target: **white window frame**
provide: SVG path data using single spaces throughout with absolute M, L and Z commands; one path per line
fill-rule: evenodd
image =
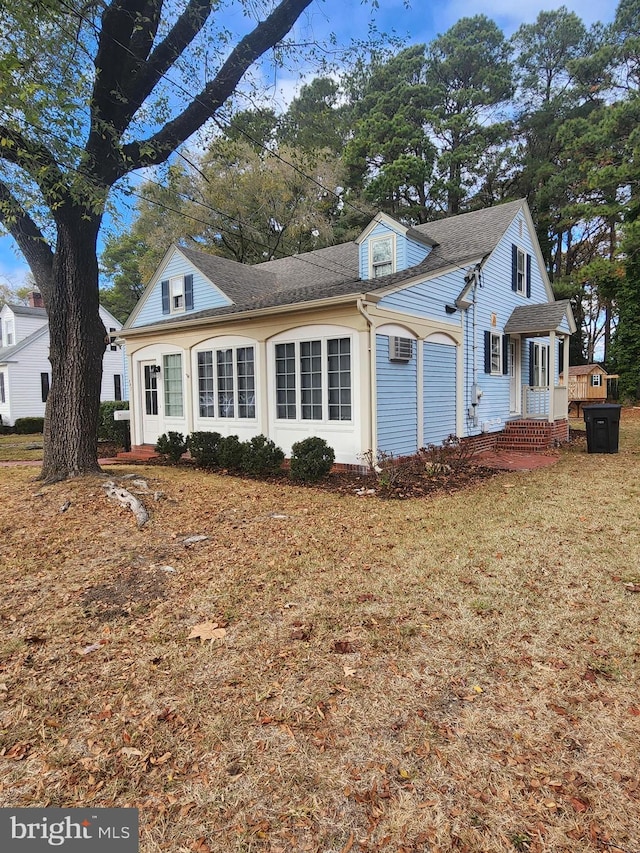
M 184 276 L 177 276 L 169 279 L 169 300 L 170 314 L 180 314 L 185 312 L 186 308 L 186 300 Z
M 8 347 L 12 346 L 14 343 L 14 338 L 13 321 L 8 319 L 5 323 L 5 336 L 6 342 L 5 346 Z
M 390 234 L 370 238 L 369 243 L 369 277 L 373 279 L 392 274 L 396 271 L 396 246 L 395 235 Z M 389 243 L 390 252 L 390 256 L 389 260 L 379 261 L 374 260 L 376 246 L 384 243 Z M 380 268 L 390 266 L 390 270 L 383 272 L 379 272 Z
M 594 374 L 592 374 L 591 378 L 592 382 L 591 383 L 592 387 L 602 387 L 602 375 L 598 373 Z
M 245 423 L 257 421 L 257 409 L 256 386 L 257 382 L 256 359 L 256 344 L 243 343 L 201 347 L 195 351 L 195 367 L 197 407 L 196 412 L 198 418 L 208 423 L 217 422 L 225 424 L 235 420 Z M 232 371 L 230 375 L 224 374 L 219 369 L 222 365 L 219 354 L 231 352 Z M 211 377 L 201 376 L 201 356 L 211 355 Z M 221 406 L 220 395 L 224 394 L 223 383 L 231 380 L 229 387 L 231 402 L 231 410 L 228 403 Z M 211 394 L 213 402 L 205 405 L 206 408 L 212 407 L 213 415 L 202 413 L 202 394 Z M 251 358 L 240 361 L 240 350 L 252 350 Z M 212 381 L 211 389 L 203 389 L 200 382 L 205 379 Z M 241 365 L 252 365 L 252 373 L 240 372 Z M 223 407 L 227 414 L 220 414 Z M 241 394 L 247 398 L 241 402 Z M 242 388 L 243 380 L 246 387 Z
M 162 357 L 163 396 L 165 417 L 169 418 L 184 419 L 184 391 L 183 368 L 183 361 L 181 353 L 165 353 Z M 177 366 L 173 366 L 173 359 L 177 359 Z M 169 360 L 172 360 L 171 371 L 170 369 Z
M 516 283 L 516 292 L 526 296 L 527 290 L 527 253 L 521 248 L 517 247 Z
M 354 337 L 349 334 L 329 334 L 325 335 L 314 335 L 296 340 L 280 340 L 274 342 L 273 357 L 275 405 L 274 414 L 276 423 L 307 425 L 313 423 L 334 426 L 340 424 L 348 425 L 354 423 Z M 319 358 L 317 353 L 310 352 L 302 355 L 303 348 L 314 349 L 313 344 L 319 345 L 320 370 L 314 365 L 303 371 L 303 359 Z M 294 371 L 278 372 L 278 362 L 292 358 L 294 362 Z M 304 410 L 312 410 L 321 405 L 321 417 L 303 417 Z M 293 408 L 296 417 L 280 417 L 279 407 Z M 346 371 L 341 360 L 348 355 L 348 386 L 340 384 Z M 348 344 L 348 352 L 329 353 L 334 342 L 338 342 L 339 351 Z M 302 375 L 310 377 L 311 384 L 303 388 Z M 331 370 L 331 360 L 338 359 L 338 369 Z M 285 387 L 278 388 L 279 378 L 286 378 Z M 339 384 L 330 386 L 330 377 L 337 377 Z M 287 399 L 278 401 L 279 392 L 286 392 Z M 314 377 L 320 376 L 320 386 L 313 385 Z M 320 389 L 321 403 L 313 392 Z M 330 416 L 336 408 L 339 417 Z M 349 417 L 341 417 L 348 411 Z M 308 392 L 303 403 L 304 392 Z M 289 349 L 279 351 L 280 347 Z M 348 396 L 348 402 L 343 398 Z
M 533 387 L 545 388 L 549 387 L 549 348 L 547 344 L 533 342 Z
M 502 354 L 503 347 L 502 334 L 493 332 L 490 332 L 491 375 L 503 375 L 503 352 Z

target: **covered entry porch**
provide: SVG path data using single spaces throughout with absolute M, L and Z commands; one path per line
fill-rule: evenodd
M 561 379 L 569 375 L 569 338 L 577 329 L 568 299 L 552 303 L 517 307 L 506 322 L 504 332 L 517 341 L 517 350 L 520 354 L 519 367 L 519 378 L 515 370 L 512 379 L 513 385 L 514 417 L 510 425 L 519 419 L 526 421 L 542 421 L 551 424 L 568 419 L 569 396 L 567 383 Z

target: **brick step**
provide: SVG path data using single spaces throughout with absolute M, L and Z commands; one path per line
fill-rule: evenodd
M 158 458 L 158 456 L 153 445 L 143 445 L 139 446 L 133 446 L 130 451 L 121 451 L 116 455 L 116 459 L 123 461 L 149 461 L 147 460 Z

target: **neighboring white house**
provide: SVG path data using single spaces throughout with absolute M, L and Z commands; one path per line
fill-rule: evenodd
M 0 312 L 0 414 L 3 424 L 12 426 L 19 417 L 44 417 L 45 405 L 51 383 L 51 366 L 49 360 L 49 331 L 46 312 L 39 292 L 31 292 L 28 306 L 23 305 L 5 304 Z M 122 347 L 110 342 L 104 354 L 101 400 L 122 400 L 128 397 L 125 370 L 125 361 Z M 113 336 L 121 330 L 122 324 L 101 306 L 100 316 L 108 333 Z

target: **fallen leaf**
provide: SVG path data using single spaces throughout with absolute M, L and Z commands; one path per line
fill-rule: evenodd
M 199 638 L 203 644 L 206 640 L 222 639 L 227 633 L 225 628 L 218 626 L 218 623 L 209 622 L 205 622 L 194 626 L 187 639 L 195 639 Z
M 570 797 L 569 801 L 576 812 L 580 813 L 585 812 L 588 808 L 588 804 L 581 800 L 575 797 Z
M 629 591 L 633 593 L 640 593 L 640 583 L 625 583 L 624 586 L 627 591 Z

